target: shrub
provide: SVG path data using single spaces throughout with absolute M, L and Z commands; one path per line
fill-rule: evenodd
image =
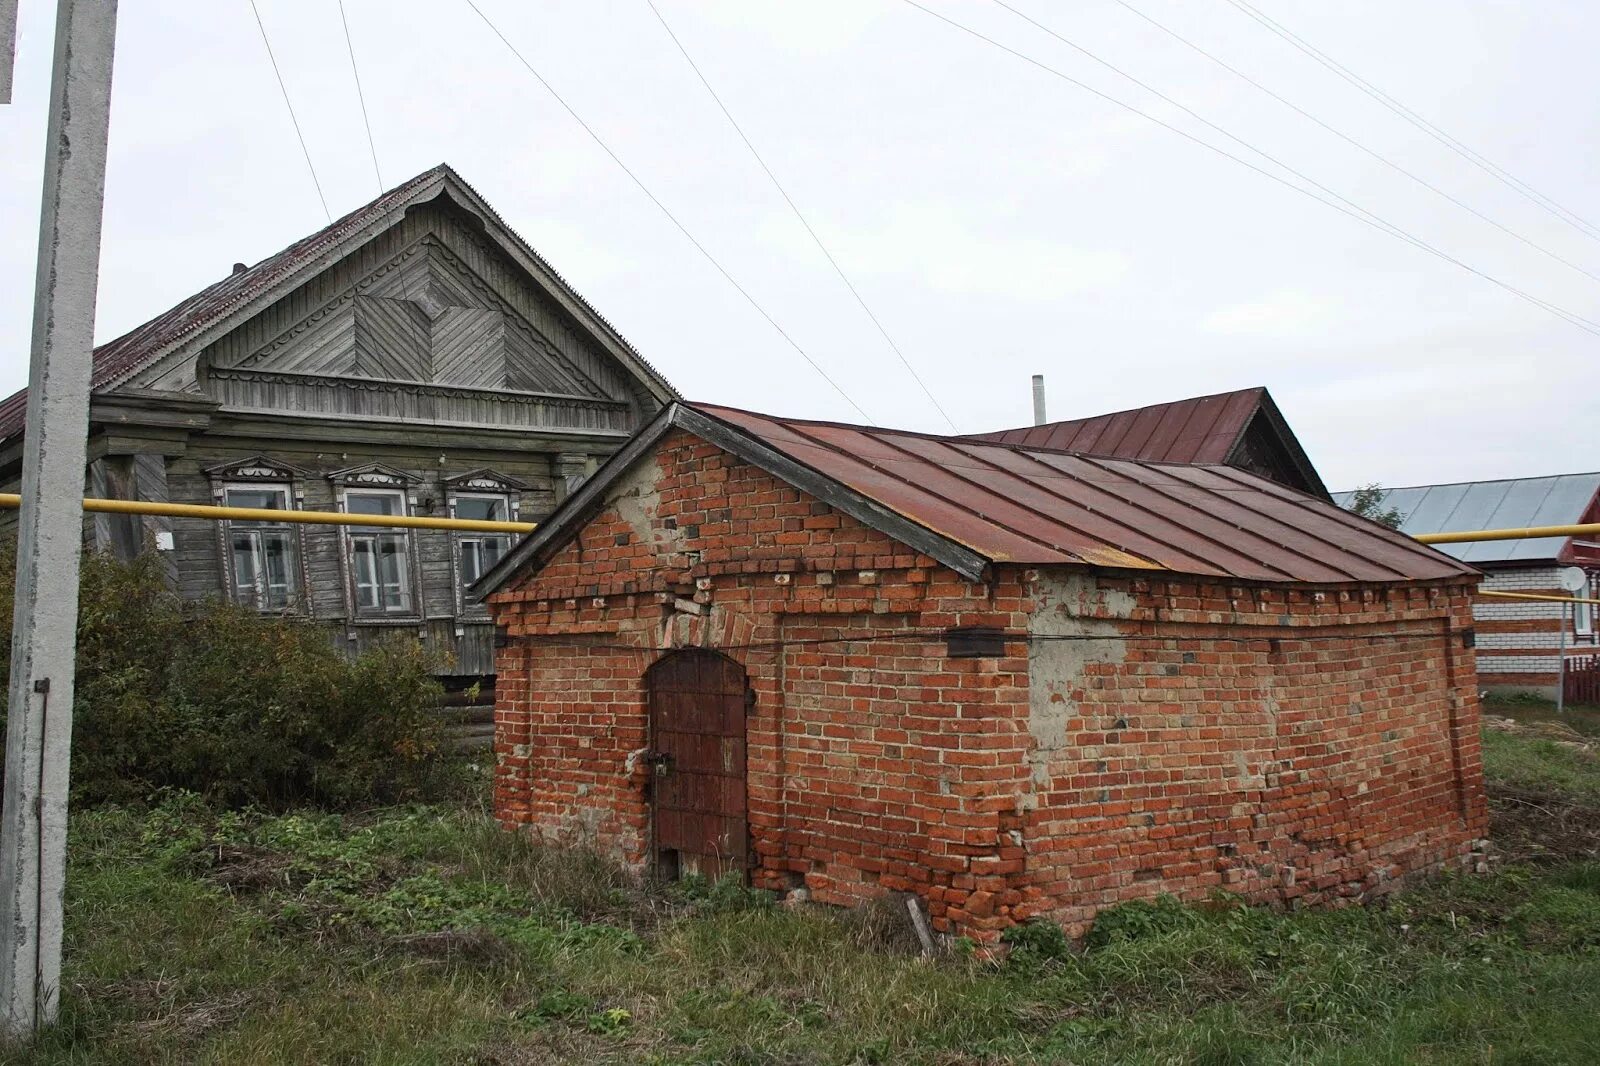
M 303 802 L 339 805 L 400 800 L 423 791 L 439 771 L 438 687 L 418 643 L 401 637 L 351 659 L 338 650 L 327 627 L 292 619 L 270 618 L 220 600 L 186 604 L 167 589 L 159 556 L 148 553 L 128 565 L 94 553 L 83 558 L 74 707 L 72 798 L 75 803 L 139 799 L 163 787 L 190 790 L 227 804 L 280 806 Z M 0 601 L 10 601 L 15 570 L 9 549 L 0 560 Z M 8 644 L 11 614 L 0 620 Z

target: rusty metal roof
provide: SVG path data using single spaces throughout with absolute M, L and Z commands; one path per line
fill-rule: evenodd
M 1139 461 L 845 424 L 788 419 L 714 405 L 677 403 L 665 410 L 475 587 L 472 594 L 485 595 L 528 562 L 538 565 L 577 531 L 614 481 L 642 460 L 674 426 L 696 434 L 972 578 L 991 562 L 1034 565 L 1075 564 L 1273 583 L 1399 582 L 1456 578 L 1477 574 L 1475 568 L 1318 498 L 1228 465 Z
M 1255 388 L 1192 398 L 1100 415 L 974 435 L 974 438 L 1003 443 L 1133 459 L 1195 463 L 1226 463 L 1266 394 L 1265 387 Z
M 729 408 L 697 404 L 694 409 L 733 426 L 816 471 L 993 561 L 1033 564 L 1080 563 L 1262 581 L 1369 582 L 1446 578 L 1475 572 L 1457 560 L 1324 501 L 1221 463 L 1175 463 L 1140 461 L 832 423 L 783 419 Z
M 447 165 L 441 164 L 416 176 L 281 251 L 211 285 L 127 333 L 94 349 L 90 388 L 97 392 L 121 383 L 194 334 L 229 317 L 249 303 L 271 293 L 351 240 L 362 241 L 375 226 L 385 228 L 408 209 L 449 189 L 477 209 L 562 293 L 571 299 L 629 361 L 636 363 L 640 376 L 659 386 L 664 399 L 676 395 L 670 384 L 532 249 L 519 238 L 478 194 Z M 11 436 L 23 428 L 27 395 L 25 388 L 0 401 L 0 440 Z

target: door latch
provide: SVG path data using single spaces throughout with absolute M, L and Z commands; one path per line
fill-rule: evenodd
M 643 760 L 645 764 L 651 767 L 655 776 L 664 777 L 669 773 L 673 762 L 673 757 L 668 753 L 652 750 L 645 753 Z

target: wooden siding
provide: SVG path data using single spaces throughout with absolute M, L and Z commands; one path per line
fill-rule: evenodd
M 638 388 L 628 371 L 588 336 L 578 331 L 551 297 L 535 285 L 484 236 L 461 224 L 454 212 L 431 206 L 410 211 L 403 221 L 211 344 L 198 357 L 204 368 L 265 370 L 344 377 L 354 375 L 429 383 L 456 383 L 573 395 L 634 405 Z M 167 359 L 133 379 L 138 387 L 207 392 L 207 375 L 192 356 Z M 485 345 L 485 335 L 498 318 L 499 336 Z
M 441 674 L 493 674 L 493 631 L 482 608 L 457 609 L 455 533 L 430 530 L 412 530 L 412 552 L 420 583 L 421 615 L 402 622 L 351 620 L 347 600 L 343 534 L 338 527 L 298 527 L 302 581 L 309 619 L 329 624 L 334 645 L 352 653 L 388 636 L 403 634 L 423 640 L 430 651 L 442 656 Z M 429 514 L 446 514 L 447 480 L 486 465 L 527 485 L 517 496 L 520 518 L 537 522 L 555 506 L 559 475 L 552 472 L 556 456 L 541 453 L 479 454 L 438 465 L 439 451 L 413 448 L 351 452 L 276 450 L 265 457 L 298 471 L 292 485 L 302 510 L 337 510 L 337 489 L 328 474 L 368 462 L 381 462 L 418 479 L 415 496 L 433 501 Z M 196 519 L 172 519 L 175 547 L 170 556 L 180 594 L 193 600 L 226 594 L 225 547 L 221 522 Z M 206 470 L 262 453 L 210 443 L 190 447 L 187 454 L 167 461 L 165 483 L 174 502 L 213 503 L 215 482 Z
M 232 369 L 212 371 L 209 388 L 224 410 L 377 419 L 466 426 L 564 430 L 627 434 L 636 422 L 630 408 L 624 402 L 490 389 Z

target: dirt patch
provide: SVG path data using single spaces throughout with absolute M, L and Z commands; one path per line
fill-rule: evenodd
M 206 875 L 209 879 L 233 892 L 244 894 L 264 891 L 270 888 L 286 888 L 292 886 L 292 857 L 284 853 L 252 845 L 230 845 L 214 848 L 208 856 L 212 864 Z
M 1501 784 L 1491 784 L 1488 789 L 1492 838 L 1507 863 L 1547 864 L 1574 861 L 1600 861 L 1600 803 L 1557 791 L 1523 788 Z

